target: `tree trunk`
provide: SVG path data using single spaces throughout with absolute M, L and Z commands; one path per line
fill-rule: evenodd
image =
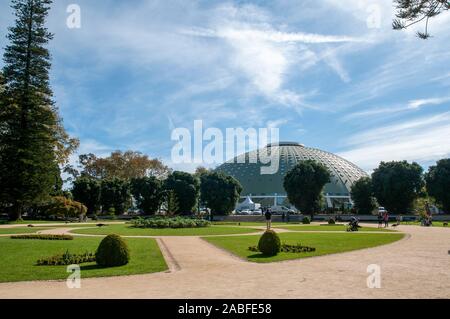
M 21 204 L 19 203 L 15 203 L 17 204 L 13 205 L 12 210 L 11 208 L 10 220 L 13 221 L 21 220 L 22 218 L 22 212 L 23 208 Z

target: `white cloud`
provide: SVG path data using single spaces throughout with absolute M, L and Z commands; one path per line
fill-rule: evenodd
M 381 161 L 402 160 L 425 162 L 434 161 L 440 158 L 450 156 L 450 143 L 448 142 L 450 137 L 450 112 L 445 112 L 437 115 L 419 118 L 409 122 L 395 124 L 370 130 L 356 134 L 348 139 L 347 142 L 352 147 L 348 150 L 340 153 L 339 155 L 359 165 L 366 170 L 370 170 L 376 167 Z
M 442 104 L 446 102 L 450 101 L 450 97 L 441 97 L 439 98 L 433 98 L 421 99 L 413 100 L 408 103 L 408 107 L 414 109 L 420 108 L 420 107 L 428 105 L 437 105 Z

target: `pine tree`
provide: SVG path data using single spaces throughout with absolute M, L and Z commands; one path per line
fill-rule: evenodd
M 4 91 L 1 96 L 0 111 L 0 202 L 5 206 L 10 208 L 11 218 L 20 219 L 24 208 L 43 199 L 54 190 L 55 186 L 56 175 L 60 174 L 59 168 L 55 169 L 58 163 L 57 148 L 61 127 L 57 110 L 52 99 L 52 93 L 49 83 L 50 55 L 46 46 L 53 36 L 45 27 L 45 22 L 52 0 L 12 0 L 12 6 L 16 16 L 15 25 L 9 29 L 8 39 L 10 43 L 5 49 L 3 74 L 4 80 Z

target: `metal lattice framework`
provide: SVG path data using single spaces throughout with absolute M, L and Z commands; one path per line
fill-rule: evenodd
M 217 168 L 217 170 L 232 176 L 239 180 L 243 187 L 243 191 L 241 195 L 244 197 L 250 196 L 253 198 L 286 198 L 286 192 L 283 186 L 283 181 L 286 173 L 296 165 L 299 161 L 308 160 L 314 160 L 323 164 L 328 168 L 332 176 L 330 182 L 324 187 L 324 195 L 327 200 L 329 206 L 331 206 L 331 199 L 346 199 L 350 202 L 350 189 L 354 182 L 367 175 L 362 169 L 350 162 L 334 154 L 314 148 L 310 148 L 298 143 L 286 142 L 267 145 L 265 150 L 257 150 L 243 154 L 225 163 Z M 273 152 L 278 155 L 279 167 L 277 173 L 270 175 L 265 175 L 261 174 L 261 167 L 269 165 L 261 163 L 260 158 L 260 154 L 266 154 L 268 151 L 270 155 Z

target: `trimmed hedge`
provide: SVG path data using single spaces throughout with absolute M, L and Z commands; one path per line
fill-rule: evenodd
M 66 265 L 79 264 L 91 262 L 95 262 L 95 254 L 87 252 L 83 254 L 72 254 L 67 250 L 64 254 L 56 255 L 38 260 L 37 263 L 38 266 L 57 266 Z
M 211 226 L 211 222 L 207 221 L 208 220 L 190 218 L 182 217 L 166 218 L 162 217 L 155 217 L 153 218 L 147 218 L 149 219 L 140 218 L 133 220 L 132 223 L 133 227 L 140 228 L 157 228 L 161 229 L 168 228 L 196 228 L 207 227 Z
M 281 242 L 279 237 L 277 233 L 272 230 L 267 230 L 261 237 L 258 244 L 258 250 L 265 255 L 269 256 L 273 256 L 279 253 L 281 248 Z
M 97 264 L 103 267 L 111 267 L 120 266 L 128 264 L 130 257 L 129 249 L 125 241 L 120 236 L 115 234 L 111 234 L 104 238 L 101 242 L 97 250 L 95 255 Z
M 280 250 L 280 252 L 295 253 L 309 252 L 313 252 L 316 251 L 316 248 L 306 246 L 302 246 L 301 244 L 294 245 L 282 244 Z M 248 248 L 250 249 L 248 250 L 255 252 L 260 252 L 260 251 L 257 246 L 252 246 Z
M 36 234 L 32 234 L 30 235 L 17 235 L 9 237 L 12 239 L 31 240 L 74 240 L 73 236 L 69 235 L 54 235 Z
M 310 218 L 306 216 L 304 218 L 303 216 L 302 223 L 305 224 L 310 224 L 311 222 Z

